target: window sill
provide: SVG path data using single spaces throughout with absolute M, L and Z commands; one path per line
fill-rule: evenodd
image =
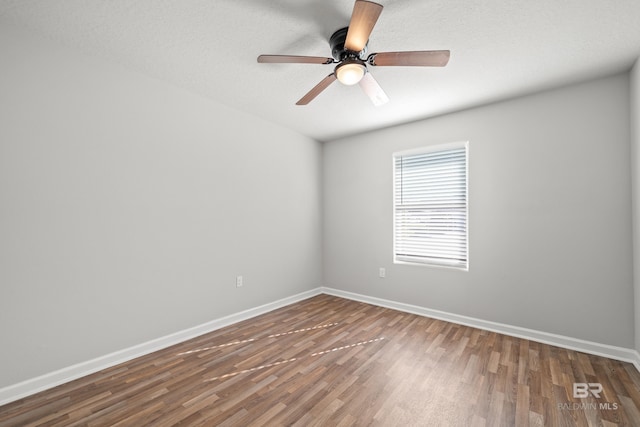
M 413 266 L 424 267 L 429 267 L 443 269 L 451 270 L 455 270 L 467 272 L 469 271 L 468 265 L 464 266 L 452 265 L 439 264 L 435 263 L 419 262 L 415 262 L 398 260 L 394 259 L 393 263 L 399 265 Z

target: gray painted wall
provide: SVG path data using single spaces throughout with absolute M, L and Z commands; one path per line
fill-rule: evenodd
M 321 145 L 296 133 L 99 60 L 72 52 L 4 26 L 0 28 L 0 56 L 3 62 L 0 83 L 0 368 L 0 388 L 234 313 L 321 286 Z M 235 288 L 235 275 L 244 275 L 244 288 Z
M 629 80 L 627 73 L 602 79 L 327 143 L 324 147 L 324 284 L 339 289 L 471 317 L 628 348 L 634 345 L 633 279 L 631 223 Z M 448 269 L 392 264 L 392 152 L 421 146 L 469 140 L 470 271 L 466 272 Z M 386 267 L 387 278 L 378 278 L 378 267 Z
M 633 207 L 632 211 L 633 233 L 634 297 L 635 317 L 634 328 L 635 326 L 635 349 L 640 351 L 640 169 L 640 64 L 640 60 L 638 60 L 630 73 L 630 89 L 631 133 L 631 158 L 632 180 L 632 199 Z

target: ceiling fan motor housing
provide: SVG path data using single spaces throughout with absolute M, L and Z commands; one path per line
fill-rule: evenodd
M 344 27 L 334 32 L 330 38 L 329 42 L 331 48 L 332 56 L 335 60 L 339 62 L 347 58 L 350 58 L 363 60 L 364 56 L 366 55 L 368 42 L 363 49 L 359 52 L 353 52 L 345 49 L 345 43 L 348 30 L 348 27 Z

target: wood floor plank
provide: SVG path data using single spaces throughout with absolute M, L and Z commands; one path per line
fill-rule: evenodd
M 292 425 L 306 426 L 421 425 L 466 426 L 640 426 L 640 373 L 630 364 L 477 329 L 330 296 L 321 295 L 230 326 L 0 407 L 0 426 L 233 426 Z M 574 397 L 573 383 L 602 384 L 601 396 Z

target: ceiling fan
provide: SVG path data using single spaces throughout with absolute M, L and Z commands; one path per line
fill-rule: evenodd
M 387 96 L 368 70 L 367 66 L 432 66 L 441 67 L 447 65 L 450 55 L 450 50 L 389 52 L 373 53 L 366 56 L 368 39 L 384 6 L 373 2 L 364 0 L 356 0 L 350 21 L 349 26 L 338 30 L 331 36 L 329 42 L 333 57 L 298 56 L 292 55 L 261 55 L 256 59 L 260 63 L 337 64 L 332 73 L 327 76 L 298 101 L 295 105 L 306 105 L 336 80 L 346 85 L 358 84 L 369 97 L 375 106 L 379 106 L 389 101 Z

